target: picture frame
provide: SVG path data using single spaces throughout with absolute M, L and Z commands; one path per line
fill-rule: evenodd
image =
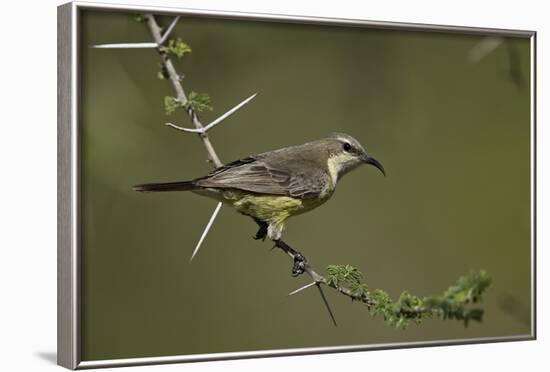
M 303 16 L 295 16 L 156 7 L 118 5 L 75 1 L 58 7 L 58 320 L 58 364 L 69 369 L 76 369 L 216 360 L 313 354 L 400 348 L 527 340 L 536 339 L 536 271 L 536 187 L 536 31 L 490 29 L 343 19 L 319 18 Z M 82 91 L 81 81 L 82 77 L 81 52 L 84 47 L 80 43 L 80 25 L 82 13 L 88 11 L 101 11 L 135 13 L 149 13 L 168 16 L 185 16 L 209 19 L 273 22 L 362 28 L 380 30 L 421 31 L 454 34 L 480 35 L 490 37 L 510 37 L 530 40 L 529 76 L 530 112 L 530 224 L 530 283 L 531 293 L 529 334 L 495 337 L 481 337 L 424 341 L 413 341 L 370 344 L 277 349 L 273 350 L 218 352 L 200 354 L 118 358 L 114 359 L 82 360 L 81 293 L 81 272 L 83 263 L 81 250 L 82 228 L 81 180 L 83 155 L 81 147 L 82 135 L 81 117 Z

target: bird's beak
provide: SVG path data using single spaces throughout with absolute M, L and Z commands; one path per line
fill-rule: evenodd
M 383 166 L 380 162 L 373 158 L 365 154 L 361 156 L 361 159 L 364 163 L 372 165 L 380 170 L 385 177 L 386 174 Z

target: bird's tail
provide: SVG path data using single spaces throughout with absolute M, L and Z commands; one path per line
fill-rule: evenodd
M 189 191 L 194 190 L 200 188 L 192 181 L 178 181 L 176 182 L 162 183 L 158 183 L 142 184 L 133 186 L 133 190 L 141 192 L 154 192 L 177 191 Z

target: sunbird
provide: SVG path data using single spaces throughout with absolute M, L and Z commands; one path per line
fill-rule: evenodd
M 334 193 L 338 181 L 347 173 L 363 164 L 370 164 L 377 168 L 385 175 L 385 170 L 381 163 L 369 155 L 357 140 L 348 134 L 335 133 L 326 138 L 302 144 L 249 156 L 229 163 L 214 170 L 205 176 L 188 181 L 143 184 L 134 186 L 134 190 L 144 192 L 189 191 L 218 200 L 232 207 L 242 214 L 253 218 L 260 227 L 254 238 L 263 240 L 267 237 L 275 242 L 281 241 L 282 233 L 286 222 L 289 218 L 309 211 L 325 203 Z

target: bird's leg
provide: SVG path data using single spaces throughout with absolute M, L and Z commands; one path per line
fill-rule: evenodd
M 286 253 L 292 256 L 294 261 L 292 272 L 292 277 L 296 277 L 304 273 L 308 266 L 308 262 L 305 256 L 304 256 L 299 252 L 295 250 L 282 240 L 278 239 L 279 240 L 274 240 L 275 246 L 281 249 Z
M 253 218 L 259 227 L 259 228 L 256 234 L 252 239 L 265 241 L 268 231 L 268 224 L 265 222 L 261 220 L 254 218 Z

